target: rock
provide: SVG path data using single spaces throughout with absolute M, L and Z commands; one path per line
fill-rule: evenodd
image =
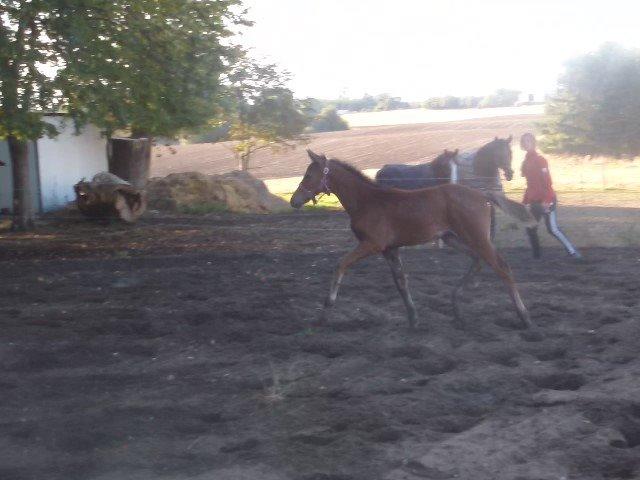
M 241 171 L 235 171 L 220 175 L 206 175 L 196 172 L 175 173 L 162 178 L 151 178 L 147 186 L 150 208 L 158 210 L 171 211 L 181 211 L 193 209 L 227 210 L 236 213 L 268 213 L 287 210 L 288 206 L 287 202 L 269 192 L 264 183 L 247 172 Z

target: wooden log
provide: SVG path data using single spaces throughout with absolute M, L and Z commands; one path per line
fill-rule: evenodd
M 146 210 L 147 200 L 146 192 L 131 185 L 113 174 L 104 172 L 98 174 L 89 182 L 82 180 L 75 185 L 76 201 L 79 211 L 89 218 L 118 218 L 128 223 L 134 223 Z

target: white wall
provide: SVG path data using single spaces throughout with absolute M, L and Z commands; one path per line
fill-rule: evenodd
M 90 125 L 84 127 L 79 135 L 75 135 L 75 129 L 71 120 L 66 117 L 47 117 L 46 120 L 56 126 L 61 133 L 53 139 L 41 138 L 37 143 L 40 174 L 40 185 L 43 210 L 48 211 L 58 208 L 75 199 L 73 186 L 84 177 L 89 181 L 97 172 L 108 171 L 108 163 L 106 155 L 106 138 L 101 137 L 99 130 L 95 127 Z

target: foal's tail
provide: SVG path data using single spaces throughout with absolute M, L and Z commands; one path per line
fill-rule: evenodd
M 508 199 L 503 193 L 493 192 L 487 192 L 486 194 L 487 198 L 491 203 L 499 208 L 508 215 L 514 218 L 527 226 L 534 226 L 537 222 L 526 206 L 521 203 Z

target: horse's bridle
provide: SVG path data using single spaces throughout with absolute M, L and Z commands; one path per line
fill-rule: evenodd
M 323 176 L 320 183 L 321 189 L 319 193 L 315 194 L 310 190 L 306 188 L 302 188 L 310 197 L 315 206 L 319 200 L 315 197 L 319 194 L 321 199 L 323 195 L 331 195 L 331 191 L 328 185 L 328 175 L 330 171 L 326 163 L 323 169 Z

